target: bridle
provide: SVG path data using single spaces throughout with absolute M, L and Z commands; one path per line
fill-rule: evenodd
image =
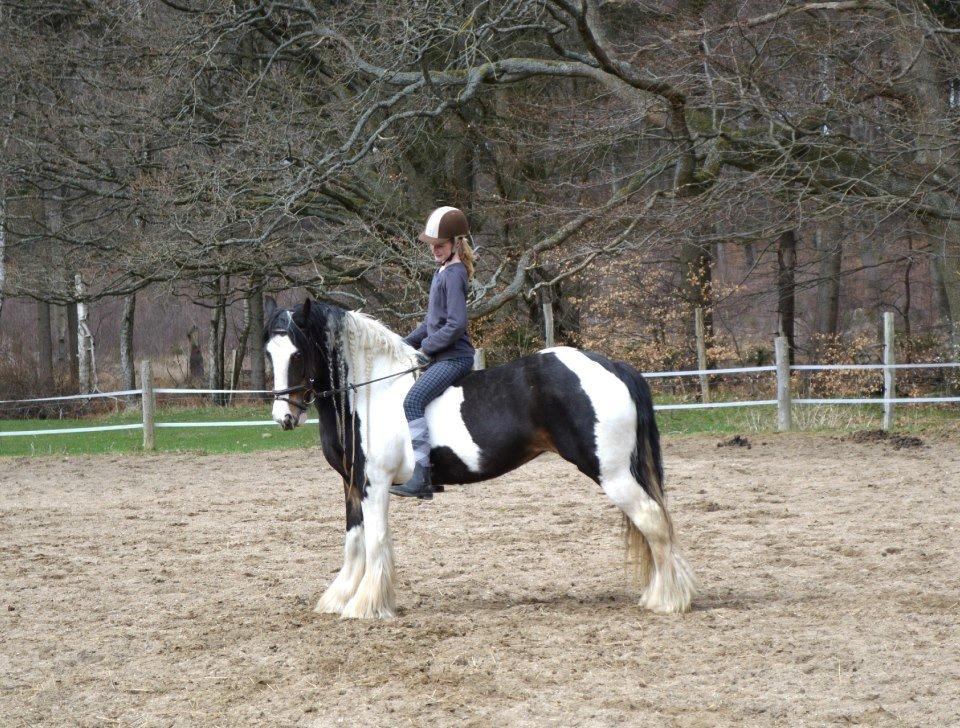
M 315 386 L 315 378 L 311 377 L 305 383 L 272 392 L 274 400 L 284 402 L 298 409 L 298 417 L 309 410 L 310 406 L 318 400 L 349 391 L 356 392 L 358 388 L 406 374 L 424 369 L 430 366 L 430 363 L 415 366 L 404 370 L 363 382 L 350 384 L 344 387 L 318 391 Z M 275 328 L 270 331 L 272 335 L 290 335 L 291 327 L 298 330 L 303 338 L 309 341 L 302 329 L 294 322 L 291 312 L 287 310 L 287 319 L 288 323 L 286 328 Z M 307 392 L 301 403 L 284 396 L 300 392 Z M 317 349 L 319 354 L 319 345 L 313 342 Z
M 315 388 L 314 378 L 310 378 L 306 383 L 283 389 L 273 391 L 274 401 L 280 401 L 298 409 L 298 417 L 308 410 L 311 405 L 316 401 L 317 395 Z M 274 335 L 291 335 L 291 329 L 296 329 L 304 340 L 311 341 L 293 319 L 292 313 L 288 309 L 286 313 L 287 324 L 285 328 L 273 328 L 270 333 Z M 308 392 L 302 402 L 293 401 L 288 395 L 300 392 Z M 319 347 L 314 341 L 315 345 L 319 352 Z
M 281 390 L 274 390 L 274 401 L 286 402 L 290 406 L 297 408 L 298 412 L 298 417 L 309 409 L 310 406 L 316 401 L 318 394 L 314 388 L 313 379 L 310 379 L 308 383 L 303 384 Z M 286 396 L 282 396 L 305 391 L 308 393 L 301 402 L 296 401 Z

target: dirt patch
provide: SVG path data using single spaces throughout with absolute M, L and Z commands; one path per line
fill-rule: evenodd
M 859 443 L 869 443 L 886 442 L 889 436 L 887 432 L 883 430 L 861 430 L 844 437 L 843 439 L 850 442 Z
M 668 489 L 676 532 L 703 587 L 692 614 L 660 617 L 637 608 L 638 591 L 622 566 L 618 513 L 596 486 L 558 458 L 542 458 L 492 483 L 451 487 L 428 503 L 393 501 L 390 514 L 396 548 L 399 618 L 384 622 L 356 622 L 312 614 L 312 606 L 342 561 L 343 510 L 341 485 L 316 452 L 230 456 L 176 455 L 0 460 L 0 722 L 5 726 L 476 725 L 666 725 L 671 726 L 960 725 L 960 657 L 953 646 L 960 627 L 960 490 L 960 448 L 956 440 L 934 441 L 922 450 L 865 456 L 862 446 L 824 437 L 775 436 L 756 453 L 744 448 L 718 456 L 714 438 L 686 438 L 664 442 Z
M 738 434 L 731 438 L 717 443 L 717 447 L 738 447 L 751 449 L 752 445 L 746 436 Z
M 919 437 L 896 435 L 889 438 L 890 444 L 896 449 L 910 449 L 922 447 L 924 443 Z
M 895 449 L 913 449 L 923 447 L 924 443 L 919 437 L 902 435 L 891 434 L 883 430 L 863 430 L 854 433 L 843 439 L 848 441 L 860 444 L 867 443 L 878 443 L 889 444 Z

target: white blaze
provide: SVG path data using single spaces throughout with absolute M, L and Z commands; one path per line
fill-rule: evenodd
M 272 336 L 265 348 L 271 357 L 273 372 L 273 390 L 283 390 L 290 386 L 288 377 L 290 358 L 298 351 L 287 334 Z M 278 424 L 283 422 L 285 416 L 289 415 L 294 421 L 299 422 L 298 412 L 294 412 L 288 401 L 275 400 L 272 409 L 272 417 Z

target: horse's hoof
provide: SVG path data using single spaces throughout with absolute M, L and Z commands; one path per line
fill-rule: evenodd
M 340 613 L 341 618 L 348 619 L 389 619 L 395 616 L 394 610 L 385 607 L 377 608 L 367 608 L 357 607 L 354 605 L 348 604 Z
M 317 603 L 313 610 L 314 613 L 319 614 L 340 614 L 343 608 L 342 606 L 338 606 L 329 602 L 327 602 L 322 599 L 317 602 Z

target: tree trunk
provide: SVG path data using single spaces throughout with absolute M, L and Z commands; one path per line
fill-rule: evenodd
M 195 385 L 202 384 L 204 377 L 204 366 L 203 357 L 200 344 L 199 330 L 196 326 L 192 326 L 188 332 L 189 366 L 189 374 L 191 383 Z
M 93 337 L 88 325 L 88 313 L 86 304 L 82 300 L 86 289 L 80 274 L 76 274 L 75 279 L 76 293 L 79 299 L 77 304 L 78 330 L 77 344 L 78 354 L 78 371 L 80 391 L 84 393 L 92 391 L 95 377 L 93 370 Z
M 929 259 L 931 280 L 933 289 L 933 302 L 937 325 L 945 331 L 949 331 L 952 318 L 943 276 L 944 263 L 942 259 L 945 254 L 943 248 L 932 251 Z
M 778 308 L 777 306 L 779 335 L 786 337 L 789 348 L 789 361 L 792 366 L 795 358 L 795 284 L 796 262 L 796 232 L 792 229 L 781 234 L 777 242 L 777 259 L 778 263 L 777 282 Z
M 239 336 L 233 363 L 233 370 L 230 379 L 230 389 L 238 389 L 240 383 L 244 361 L 247 349 L 247 345 L 251 329 L 250 297 L 244 299 L 243 308 L 243 327 Z
M 226 330 L 225 309 L 224 280 L 222 276 L 217 276 L 215 283 L 215 299 L 208 337 L 208 358 L 209 362 L 208 379 L 208 389 L 224 389 L 224 348 Z M 213 394 L 212 399 L 215 404 L 222 405 L 226 403 L 226 397 L 221 394 Z
M 56 305 L 52 307 L 52 323 L 54 346 L 53 356 L 54 362 L 54 368 L 57 373 L 62 373 L 68 365 L 69 357 L 67 345 L 68 329 L 68 319 L 66 307 L 61 305 Z
M 78 313 L 78 304 L 67 304 L 67 346 L 69 362 L 69 379 L 72 391 L 76 391 L 79 389 L 79 363 L 78 342 L 79 338 Z
M 6 271 L 6 180 L 1 170 L 0 172 L 0 318 L 2 318 L 2 311 L 4 299 Z M 11 134 L 10 129 L 17 104 L 16 93 L 6 99 L 9 104 L 5 121 L 2 139 L 0 143 L 0 158 L 5 156 Z
M 960 353 L 960 223 L 951 223 L 946 226 L 945 253 L 938 261 L 941 266 L 941 275 L 945 299 L 950 318 L 949 325 L 949 332 L 950 342 L 955 354 Z
M 904 303 L 902 311 L 904 322 L 904 336 L 908 341 L 911 337 L 911 306 L 912 302 L 911 279 L 911 272 L 913 265 L 913 257 L 912 253 L 913 249 L 912 241 L 912 237 L 908 237 L 908 254 L 905 261 L 904 282 Z
M 132 389 L 136 388 L 133 342 L 133 336 L 136 300 L 136 293 L 131 293 L 124 298 L 124 305 L 121 319 L 120 336 L 120 358 L 123 389 Z M 136 401 L 131 398 L 131 402 Z
M 868 303 L 867 312 L 871 320 L 880 320 L 884 303 L 884 281 L 879 267 L 880 263 L 877 253 L 875 242 L 866 235 L 861 234 L 859 244 L 859 254 L 860 260 L 865 269 L 864 273 L 867 283 Z
M 835 241 L 830 240 L 830 232 L 821 227 L 815 231 L 815 247 L 820 257 L 819 276 L 817 287 L 817 307 L 815 329 L 817 333 L 828 336 L 836 336 L 839 332 L 839 314 L 840 276 L 843 250 L 842 241 L 838 235 Z
M 219 360 L 217 354 L 217 348 L 219 339 L 220 315 L 221 310 L 218 304 L 211 309 L 212 313 L 207 341 L 207 358 L 208 362 L 207 371 L 207 384 L 209 389 L 219 389 L 220 373 L 218 367 Z
M 53 388 L 53 370 L 51 318 L 51 306 L 49 302 L 43 301 L 36 301 L 37 315 L 38 359 L 37 375 L 42 397 Z
M 218 297 L 219 318 L 220 324 L 217 331 L 218 336 L 217 341 L 218 371 L 218 387 L 222 389 L 227 388 L 227 365 L 225 344 L 228 324 L 227 315 L 225 289 L 224 280 L 220 279 L 219 286 L 220 294 Z M 227 403 L 229 397 L 222 395 L 219 403 L 223 405 Z
M 0 319 L 2 319 L 2 313 L 4 298 L 6 270 L 5 264 L 6 260 L 5 256 L 6 238 L 6 206 L 5 189 L 2 178 L 0 178 Z
M 250 359 L 251 381 L 251 389 L 265 390 L 265 362 L 262 337 L 264 325 L 263 293 L 259 280 L 253 282 L 253 291 L 249 294 L 248 302 L 250 321 L 250 337 L 248 341 L 248 347 Z
M 710 353 L 713 347 L 714 335 L 712 295 L 712 258 L 709 244 L 700 245 L 692 242 L 686 242 L 681 246 L 680 255 L 682 278 L 682 294 L 691 311 L 690 330 L 691 341 L 694 340 L 695 328 L 692 313 L 699 306 L 703 311 L 704 340 L 707 353 L 707 365 L 709 369 L 715 364 Z

